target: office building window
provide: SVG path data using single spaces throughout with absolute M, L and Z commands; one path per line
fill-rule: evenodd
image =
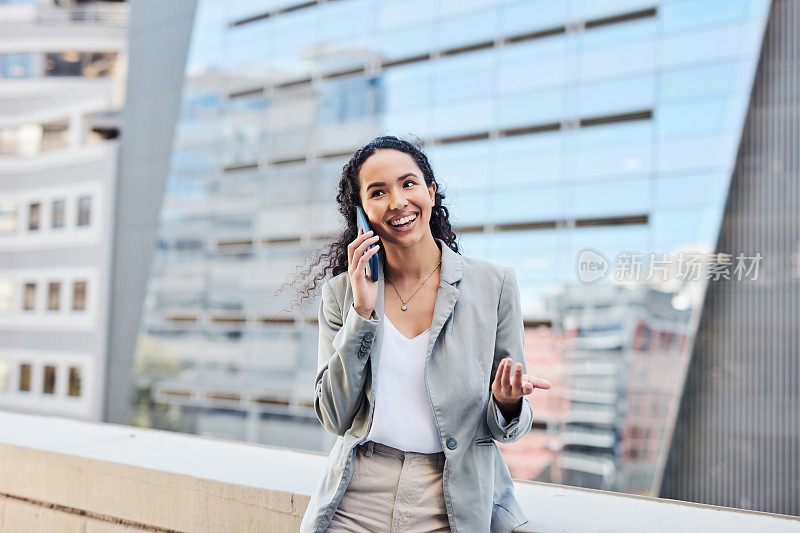
M 29 208 L 28 227 L 29 231 L 35 231 L 39 229 L 40 219 L 41 203 L 33 203 L 28 206 Z
M 43 371 L 43 392 L 46 394 L 55 394 L 56 374 L 56 367 L 52 365 L 45 365 Z
M 36 76 L 40 76 L 37 59 L 39 54 L 33 53 L 5 53 L 0 55 L 0 78 L 28 78 Z M 5 3 L 20 3 L 22 0 L 0 0 L 0 4 Z
M 80 367 L 69 367 L 69 377 L 68 396 L 79 397 L 81 396 L 81 392 L 82 376 Z
M 61 284 L 58 282 L 50 282 L 48 288 L 48 301 L 47 310 L 59 310 L 60 306 L 60 288 Z
M 113 52 L 82 52 L 69 50 L 71 51 L 45 53 L 44 59 L 45 76 L 63 76 L 93 78 L 101 78 L 111 76 L 117 67 L 118 59 L 118 54 Z M 80 13 L 81 17 L 86 16 Z
M 83 196 L 78 198 L 78 211 L 77 226 L 86 226 L 90 225 L 91 221 L 91 196 Z
M 86 296 L 87 282 L 83 281 L 77 281 L 73 283 L 73 303 L 72 307 L 73 311 L 82 311 L 86 309 Z
M 10 235 L 16 233 L 18 221 L 17 219 L 18 213 L 18 208 L 16 204 L 12 202 L 8 202 L 0 201 L 0 235 Z
M 21 364 L 19 370 L 19 391 L 31 391 L 31 364 Z
M 10 364 L 7 360 L 0 359 L 0 392 L 7 391 L 9 386 Z
M 52 228 L 56 229 L 64 227 L 65 205 L 65 200 L 61 199 L 57 200 L 54 200 L 52 206 Z
M 25 285 L 23 306 L 23 310 L 35 310 L 36 290 L 36 283 L 26 283 Z

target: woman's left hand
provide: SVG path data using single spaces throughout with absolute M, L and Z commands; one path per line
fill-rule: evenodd
M 535 388 L 547 389 L 551 388 L 551 383 L 544 379 L 523 374 L 523 367 L 521 363 L 514 364 L 511 358 L 505 358 L 499 364 L 491 390 L 496 402 L 502 411 L 513 411 L 520 405 L 523 395 L 531 394 Z

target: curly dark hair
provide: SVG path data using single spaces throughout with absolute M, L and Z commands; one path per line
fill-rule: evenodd
M 403 152 L 411 156 L 422 173 L 427 187 L 436 182 L 435 204 L 432 208 L 430 226 L 433 237 L 440 239 L 455 252 L 459 253 L 456 235 L 451 226 L 448 209 L 442 204 L 445 197 L 419 141 L 412 142 L 393 136 L 379 136 L 358 149 L 344 166 L 341 174 L 336 198 L 340 212 L 345 222 L 345 228 L 332 243 L 318 251 L 310 265 L 294 278 L 293 286 L 299 281 L 305 282 L 297 292 L 302 295 L 300 299 L 309 298 L 312 292 L 316 291 L 318 283 L 328 276 L 333 277 L 348 270 L 348 245 L 358 236 L 355 207 L 361 205 L 359 173 L 364 162 L 378 150 L 391 149 Z M 322 269 L 310 278 L 311 273 L 321 265 Z

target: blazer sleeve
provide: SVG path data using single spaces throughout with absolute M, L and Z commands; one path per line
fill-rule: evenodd
M 523 367 L 523 373 L 528 373 L 524 356 L 524 326 L 522 317 L 520 297 L 515 271 L 508 266 L 504 275 L 499 298 L 497 314 L 497 327 L 494 356 L 491 374 L 490 385 L 494 381 L 499 364 L 504 358 L 509 357 L 516 363 L 520 362 Z M 523 395 L 521 407 L 519 414 L 510 420 L 499 420 L 499 407 L 495 400 L 491 393 L 487 413 L 487 421 L 492 437 L 499 442 L 506 443 L 515 442 L 530 431 L 533 418 L 532 408 L 528 399 L 528 395 Z
M 357 410 L 363 399 L 363 390 L 366 377 L 365 368 L 379 322 L 378 317 L 374 310 L 370 319 L 365 319 L 351 306 L 344 319 L 342 311 L 328 280 L 323 284 L 318 319 L 319 326 L 318 367 L 315 383 L 316 390 L 314 405 L 317 417 L 326 430 L 342 437 L 351 426 Z
M 507 425 L 507 422 L 505 418 L 502 414 L 499 407 L 495 403 L 495 408 L 497 416 L 499 426 L 502 427 Z

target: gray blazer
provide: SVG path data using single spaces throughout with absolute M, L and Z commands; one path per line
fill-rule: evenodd
M 500 361 L 507 356 L 522 364 L 525 373 L 524 332 L 516 275 L 512 268 L 457 254 L 440 240 L 435 239 L 442 251 L 440 282 L 435 304 L 425 369 L 425 383 L 446 459 L 443 474 L 443 487 L 450 526 L 453 532 L 473 533 L 478 532 L 508 533 L 527 520 L 513 493 L 513 485 L 508 468 L 495 441 L 509 443 L 518 440 L 531 429 L 532 410 L 528 397 L 524 395 L 520 415 L 500 427 L 490 388 Z M 318 371 L 316 377 L 315 411 L 320 421 L 327 430 L 339 436 L 330 453 L 324 473 L 318 481 L 302 521 L 301 532 L 321 532 L 326 529 L 352 477 L 356 445 L 365 440 L 372 422 L 376 378 L 384 329 L 383 273 L 379 278 L 377 302 L 371 318 L 367 320 L 354 311 L 349 275 L 346 271 L 323 283 L 319 317 Z

